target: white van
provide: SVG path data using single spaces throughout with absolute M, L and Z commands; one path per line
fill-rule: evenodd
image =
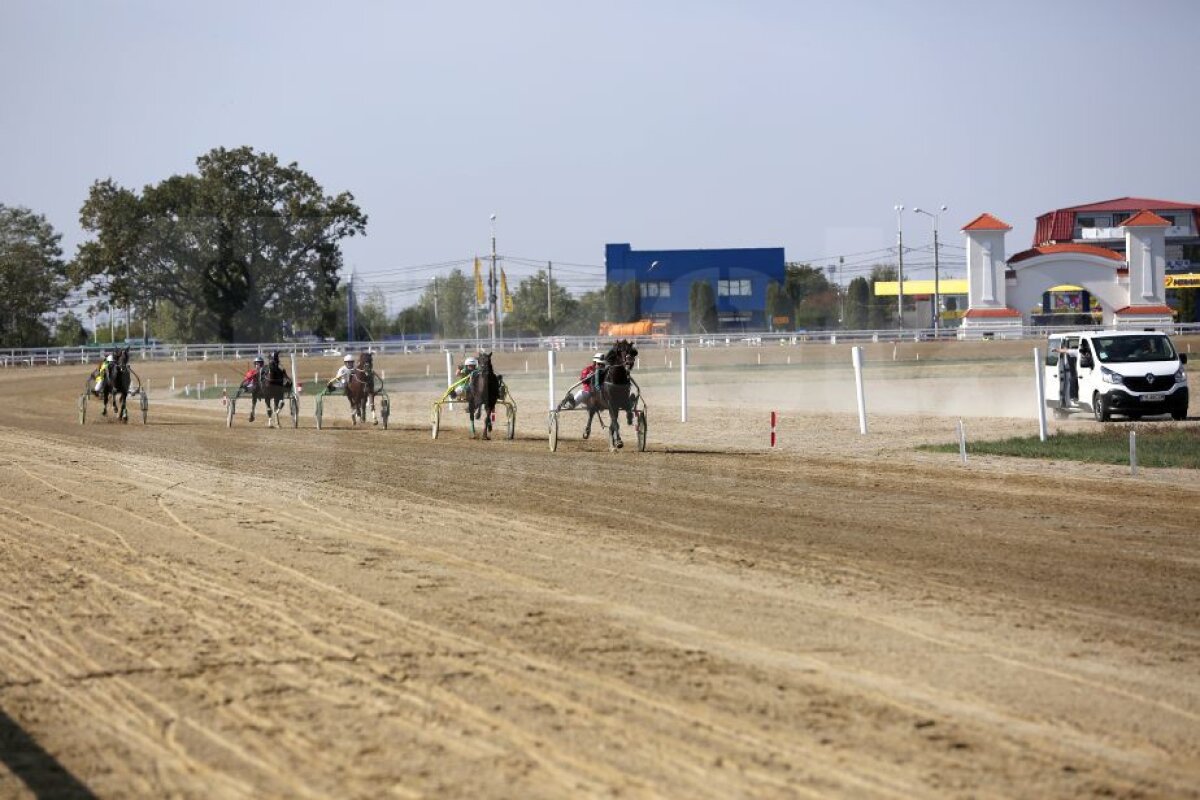
M 1185 368 L 1187 355 L 1178 352 L 1166 334 L 1150 331 L 1114 331 L 1100 330 L 1053 334 L 1049 338 L 1044 370 L 1046 386 L 1046 403 L 1060 419 L 1073 411 L 1090 410 L 1097 421 L 1106 421 L 1115 413 L 1134 419 L 1144 416 L 1169 414 L 1176 420 L 1186 419 L 1189 397 Z

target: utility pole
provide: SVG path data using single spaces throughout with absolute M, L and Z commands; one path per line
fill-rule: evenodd
M 839 321 L 844 328 L 845 320 L 845 298 L 847 290 L 847 286 L 845 285 L 843 276 L 844 260 L 844 256 L 839 256 L 838 269 L 839 295 L 840 301 Z
M 348 285 L 347 296 L 347 342 L 354 342 L 354 337 L 355 322 L 354 315 L 354 273 L 352 268 Z
M 547 313 L 548 321 L 552 323 L 553 321 L 552 306 L 552 295 L 551 291 L 552 281 L 552 262 L 548 261 L 547 272 Z
M 895 209 L 897 213 L 898 243 L 898 329 L 904 329 L 903 312 L 903 248 L 902 225 L 902 213 L 904 209 L 903 205 L 896 205 Z
M 496 247 L 495 224 L 496 216 L 493 212 L 490 217 L 491 225 L 491 262 L 489 272 L 489 323 L 491 346 L 493 352 L 496 346 L 497 327 L 498 321 L 497 313 L 496 276 Z
M 439 327 L 438 298 L 438 279 L 435 275 L 433 279 L 433 301 L 434 323 L 434 333 L 437 334 Z
M 934 255 L 934 277 L 933 326 L 935 334 L 940 330 L 940 279 L 939 256 L 939 214 L 947 210 L 947 206 L 942 204 L 935 213 L 918 208 L 914 208 L 914 213 L 923 214 L 931 218 L 933 233 Z

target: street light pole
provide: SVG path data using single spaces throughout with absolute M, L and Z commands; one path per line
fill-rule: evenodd
M 491 228 L 491 264 L 489 272 L 489 321 L 491 348 L 494 352 L 496 346 L 497 324 L 498 323 L 496 285 L 496 243 L 495 224 L 496 216 L 493 212 L 490 216 Z
M 905 207 L 899 204 L 894 206 L 897 216 L 898 248 L 898 271 L 897 275 L 898 283 L 898 325 L 899 329 L 904 329 L 903 312 L 903 247 L 902 224 L 902 213 Z
M 939 217 L 941 212 L 947 211 L 947 206 L 943 204 L 939 208 L 937 212 L 933 213 L 914 207 L 914 213 L 923 214 L 931 218 L 933 229 L 934 257 L 934 292 L 933 315 L 933 327 L 936 335 L 940 330 L 940 315 L 941 309 L 940 292 L 939 246 L 938 239 Z

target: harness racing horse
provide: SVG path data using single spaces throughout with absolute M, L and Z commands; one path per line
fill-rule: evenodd
M 278 418 L 278 414 L 291 391 L 292 383 L 286 372 L 279 363 L 279 351 L 274 351 L 271 355 L 269 361 L 259 370 L 253 395 L 251 421 L 253 417 L 253 404 L 258 399 L 262 399 L 266 408 L 269 427 L 281 427 Z
M 623 443 L 619 431 L 618 416 L 621 411 L 625 412 L 628 424 L 633 424 L 633 415 L 636 398 L 632 394 L 631 372 L 636 362 L 638 351 L 632 342 L 623 339 L 616 342 L 605 355 L 603 368 L 593 375 L 593 389 L 588 394 L 586 405 L 588 416 L 583 438 L 589 438 L 593 418 L 603 411 L 608 411 L 610 423 L 609 428 L 610 444 L 612 449 L 623 448 Z
M 467 393 L 467 414 L 474 432 L 474 420 L 479 418 L 482 411 L 484 423 L 483 439 L 490 439 L 494 410 L 500 394 L 500 377 L 494 371 L 491 360 L 491 352 L 478 354 L 478 366 L 469 379 L 466 385 Z
M 375 398 L 377 393 L 373 368 L 373 357 L 371 353 L 361 353 L 354 368 L 347 379 L 346 392 L 352 411 L 352 422 L 356 424 L 361 421 L 365 422 L 366 409 L 369 404 L 373 424 L 378 425 L 375 407 Z
M 114 352 L 114 360 L 106 370 L 100 391 L 102 402 L 102 416 L 106 416 L 111 397 L 113 411 L 121 422 L 128 423 L 128 414 L 126 404 L 131 382 L 130 368 L 128 363 L 129 355 L 129 347 Z

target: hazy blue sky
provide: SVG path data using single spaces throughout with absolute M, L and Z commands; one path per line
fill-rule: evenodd
M 560 272 L 575 289 L 599 285 L 605 242 L 630 242 L 635 249 L 783 246 L 790 261 L 846 255 L 853 266 L 890 258 L 885 254 L 850 255 L 895 244 L 895 204 L 951 207 L 941 222 L 944 243 L 961 246 L 960 226 L 983 210 L 1012 223 L 1009 252 L 1028 247 L 1035 215 L 1055 207 L 1127 195 L 1200 202 L 1198 93 L 1200 2 L 1124 2 L 651 2 L 113 2 L 0 0 L 0 61 L 6 83 L 0 114 L 0 201 L 46 213 L 71 253 L 81 237 L 76 214 L 92 181 L 108 176 L 133 189 L 194 168 L 195 157 L 216 146 L 249 145 L 299 163 L 330 191 L 351 190 L 370 217 L 368 237 L 346 244 L 347 260 L 368 280 L 398 290 L 437 271 L 407 268 L 461 259 L 489 250 L 489 214 L 495 211 L 501 255 L 597 266 Z M 922 247 L 931 240 L 929 219 L 904 215 L 906 245 Z M 513 262 L 512 281 L 530 270 Z M 961 262 L 961 250 L 949 249 L 945 260 Z M 416 296 L 395 294 L 394 307 Z

